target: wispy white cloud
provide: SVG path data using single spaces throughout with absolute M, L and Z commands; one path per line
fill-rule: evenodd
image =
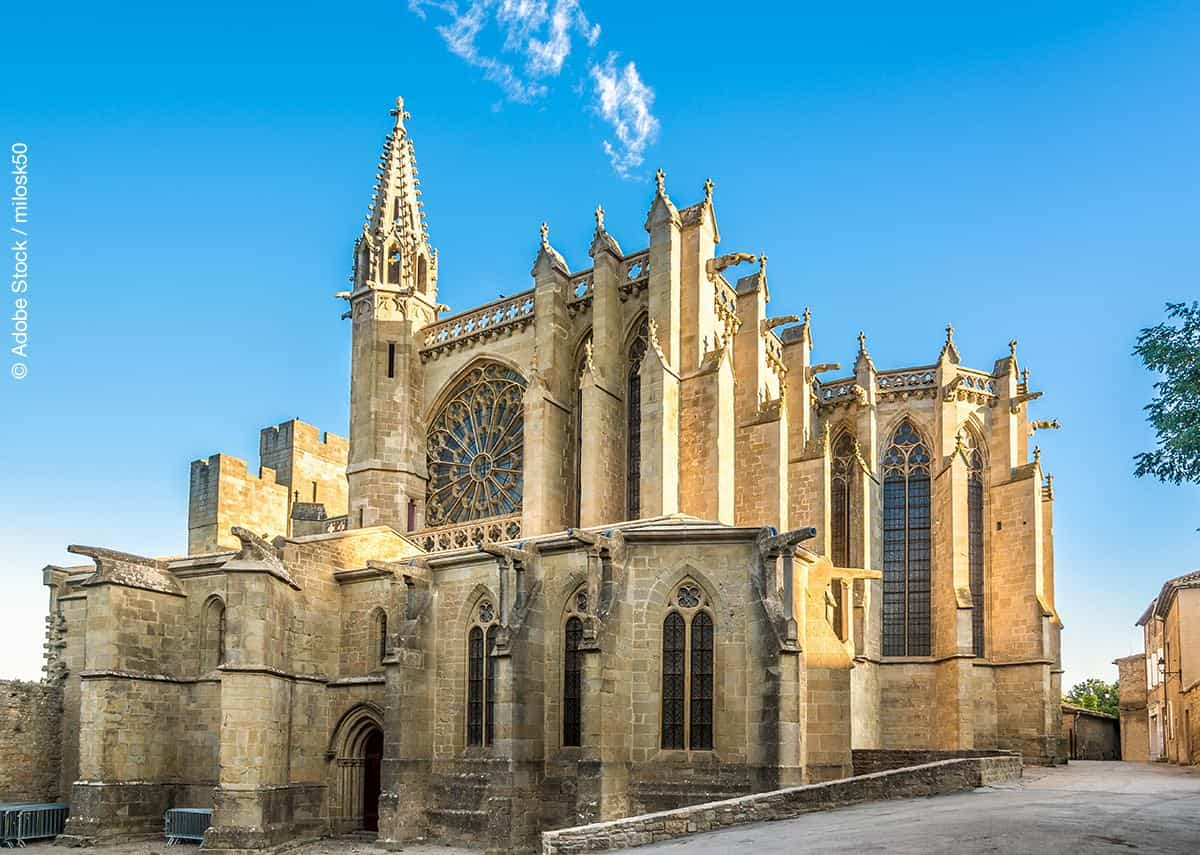
M 484 78 L 498 85 L 508 100 L 525 104 L 547 96 L 552 81 L 560 76 L 577 46 L 590 54 L 600 39 L 601 27 L 588 18 L 579 0 L 492 0 L 470 0 L 461 4 L 455 0 L 409 0 L 409 9 L 424 20 L 434 11 L 448 20 L 435 26 L 451 52 L 482 72 Z M 628 179 L 643 161 L 645 148 L 655 141 L 660 124 L 651 111 L 655 94 L 641 79 L 633 61 L 618 69 L 615 54 L 609 54 L 602 64 L 589 54 L 586 62 L 588 77 L 593 85 L 593 110 L 611 126 L 616 141 L 602 140 L 602 146 L 618 174 Z M 490 37 L 496 47 L 480 47 Z M 489 25 L 494 25 L 495 35 L 488 32 Z M 511 54 L 512 62 L 500 57 Z
M 601 117 L 611 125 L 617 138 L 617 144 L 605 139 L 603 147 L 618 175 L 627 177 L 643 163 L 645 148 L 656 140 L 660 125 L 652 110 L 655 94 L 640 78 L 635 64 L 632 60 L 619 69 L 616 54 L 609 54 L 603 65 L 593 64 L 589 70 L 595 89 L 596 100 L 595 108 Z

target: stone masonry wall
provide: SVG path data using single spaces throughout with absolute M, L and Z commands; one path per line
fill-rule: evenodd
M 542 833 L 542 855 L 603 851 L 648 844 L 746 823 L 790 819 L 805 813 L 881 799 L 920 797 L 952 793 L 1021 778 L 1021 760 L 1014 755 L 944 760 L 912 767 L 880 772 L 819 784 L 801 786 L 657 813 Z
M 15 681 L 0 681 L 0 802 L 33 801 L 56 801 L 60 792 L 61 754 L 62 692 L 60 687 L 35 682 Z

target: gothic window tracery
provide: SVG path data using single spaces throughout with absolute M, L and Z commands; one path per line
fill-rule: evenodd
M 587 612 L 588 600 L 586 589 L 581 588 L 567 600 L 567 618 L 564 627 L 563 690 L 563 747 L 582 746 L 583 656 L 581 649 L 583 638 L 583 615 Z
M 662 655 L 662 703 L 661 748 L 671 750 L 711 750 L 713 746 L 715 681 L 715 637 L 713 615 L 705 591 L 695 581 L 685 580 L 673 592 L 668 613 L 663 621 Z
M 641 401 L 640 368 L 648 346 L 649 332 L 648 320 L 644 316 L 640 322 L 628 352 L 627 385 L 627 519 L 638 519 L 641 513 L 640 500 L 641 478 L 640 474 L 641 432 Z
M 883 646 L 885 656 L 925 656 L 930 654 L 930 458 L 927 445 L 911 421 L 906 417 L 896 428 L 883 458 L 883 537 L 884 559 Z
M 849 432 L 842 432 L 835 441 L 832 449 L 831 470 L 831 531 L 832 549 L 831 560 L 834 565 L 840 567 L 850 567 L 850 524 L 851 502 L 851 476 L 853 469 L 855 454 L 854 440 Z
M 525 382 L 515 371 L 496 363 L 487 363 L 472 369 L 457 383 L 448 399 L 432 420 L 428 435 L 428 460 L 429 486 L 426 523 L 432 527 L 516 513 L 521 509 L 523 485 L 523 401 Z
M 968 502 L 968 550 L 969 582 L 973 605 L 972 616 L 973 651 L 976 657 L 985 656 L 985 618 L 986 598 L 984 560 L 984 479 L 985 466 L 981 440 L 973 430 L 969 429 L 965 433 L 966 454 L 968 462 L 967 498 Z
M 485 595 L 473 610 L 467 636 L 467 746 L 490 746 L 494 740 L 495 673 L 495 660 L 493 653 L 498 625 L 495 621 L 495 608 L 491 599 Z

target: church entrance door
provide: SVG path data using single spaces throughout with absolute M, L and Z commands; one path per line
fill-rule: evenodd
M 363 828 L 369 831 L 378 831 L 379 809 L 379 801 L 381 786 L 381 763 L 383 751 L 383 733 L 375 728 L 367 735 L 364 746 L 363 805 Z

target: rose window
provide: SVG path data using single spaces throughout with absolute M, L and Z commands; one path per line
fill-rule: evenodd
M 426 518 L 429 526 L 439 526 L 516 513 L 521 509 L 523 482 L 523 410 L 524 380 L 512 370 L 498 364 L 488 364 L 474 369 L 458 382 L 448 400 L 432 420 L 428 436 L 429 487 Z

